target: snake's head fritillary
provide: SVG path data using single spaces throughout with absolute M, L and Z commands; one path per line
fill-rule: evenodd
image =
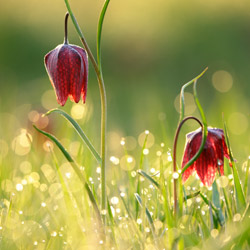
M 74 45 L 68 44 L 67 37 L 67 23 L 68 13 L 65 18 L 65 37 L 64 44 L 59 45 L 54 49 L 47 54 L 45 56 L 44 60 L 46 69 L 50 79 L 52 86 L 54 87 L 58 103 L 62 106 L 64 106 L 69 96 L 73 102 L 78 103 L 81 97 L 84 103 L 86 99 L 88 76 L 88 59 L 86 51 L 82 48 L 78 46 Z
M 229 159 L 229 151 L 226 145 L 225 140 L 224 133 L 222 129 L 208 127 L 208 132 L 206 142 L 204 148 L 202 152 L 196 161 L 186 170 L 184 172 L 182 176 L 183 182 L 185 182 L 191 174 L 195 171 L 204 185 L 207 186 L 211 186 L 215 178 L 216 170 L 220 171 L 221 175 L 225 174 L 223 169 L 224 163 L 224 156 Z M 184 154 L 182 162 L 182 168 L 189 162 L 198 151 L 200 147 L 202 140 L 202 132 L 201 128 L 186 135 L 186 142 Z

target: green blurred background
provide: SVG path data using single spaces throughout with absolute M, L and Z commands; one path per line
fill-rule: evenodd
M 178 95 L 182 85 L 200 73 L 206 66 L 210 68 L 198 83 L 198 93 L 210 126 L 223 127 L 222 112 L 228 125 L 232 147 L 238 161 L 243 162 L 249 154 L 250 149 L 249 118 L 250 88 L 250 2 L 246 0 L 175 1 L 171 0 L 111 0 L 104 24 L 102 47 L 103 68 L 108 100 L 108 124 L 109 138 L 117 138 L 131 136 L 135 138 L 146 129 L 154 134 L 156 143 L 164 142 L 168 147 L 172 147 L 172 142 L 178 119 Z M 44 55 L 63 41 L 65 5 L 63 0 L 43 1 L 33 0 L 13 1 L 1 1 L 0 12 L 0 120 L 0 139 L 10 143 L 22 128 L 28 128 L 29 133 L 35 134 L 31 126 L 35 112 L 44 112 L 51 107 L 58 107 L 43 62 Z M 70 0 L 72 8 L 90 46 L 95 54 L 96 27 L 103 0 Z M 91 65 L 87 99 L 85 106 L 90 115 L 81 123 L 87 133 L 90 133 L 95 146 L 99 144 L 100 99 L 98 85 Z M 50 118 L 50 129 L 59 136 L 60 131 L 64 131 L 65 122 L 58 118 Z M 69 43 L 80 45 L 78 37 L 71 22 L 69 26 Z M 198 115 L 190 94 L 187 97 L 187 114 Z M 184 128 L 183 135 L 197 126 L 191 122 Z M 72 113 L 72 104 L 69 100 L 63 109 Z M 114 148 L 111 141 L 109 154 Z M 179 145 L 183 148 L 184 140 Z M 191 87 L 188 91 L 193 92 Z

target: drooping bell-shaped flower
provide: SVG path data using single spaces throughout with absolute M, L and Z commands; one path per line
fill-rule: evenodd
M 78 46 L 69 44 L 67 37 L 67 26 L 68 12 L 65 17 L 65 35 L 64 44 L 59 45 L 53 50 L 46 54 L 44 59 L 45 63 L 45 67 L 49 76 L 51 83 L 55 90 L 57 101 L 61 106 L 64 106 L 69 96 L 73 102 L 78 103 L 81 97 L 84 103 L 86 99 L 88 76 L 88 59 L 86 51 L 82 48 Z
M 196 161 L 188 168 L 184 172 L 182 176 L 183 183 L 185 182 L 191 174 L 195 171 L 204 185 L 207 186 L 211 186 L 215 178 L 216 170 L 220 171 L 221 175 L 225 174 L 223 169 L 224 163 L 224 156 L 230 159 L 228 149 L 226 145 L 225 140 L 224 133 L 222 129 L 208 127 L 208 132 L 206 142 L 204 148 L 202 152 Z M 184 154 L 182 162 L 182 168 L 187 164 L 198 151 L 200 147 L 202 140 L 202 132 L 201 128 L 186 135 L 186 142 Z

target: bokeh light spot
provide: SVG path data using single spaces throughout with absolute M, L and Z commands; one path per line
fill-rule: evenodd
M 86 111 L 86 106 L 82 104 L 78 103 L 79 104 L 73 104 L 72 108 L 71 109 L 71 114 L 74 119 L 78 120 L 83 119 L 83 118 L 86 114 L 87 110 Z
M 145 141 L 146 135 L 147 137 L 146 148 L 149 148 L 153 146 L 155 141 L 154 135 L 147 130 L 146 131 L 140 134 L 138 138 L 138 142 L 141 147 L 143 147 Z
M 222 70 L 219 70 L 214 73 L 212 77 L 212 83 L 215 89 L 222 93 L 227 92 L 232 88 L 233 83 L 233 79 L 230 73 L 226 71 Z
M 135 160 L 132 156 L 126 155 L 122 157 L 120 161 L 120 165 L 122 169 L 128 171 L 132 170 L 135 166 Z

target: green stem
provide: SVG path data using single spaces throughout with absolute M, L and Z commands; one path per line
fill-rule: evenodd
M 173 150 L 173 172 L 177 172 L 176 156 L 177 146 L 178 137 L 180 132 L 180 130 L 184 123 L 188 120 L 192 119 L 198 122 L 201 127 L 203 127 L 202 123 L 196 117 L 190 116 L 185 118 L 180 122 L 176 131 L 175 136 Z M 177 183 L 178 179 L 174 179 L 174 212 L 175 216 L 177 212 Z
M 106 170 L 105 172 L 106 166 L 106 136 L 107 114 L 107 104 L 105 87 L 103 78 L 101 68 L 96 62 L 96 61 L 86 41 L 74 15 L 69 4 L 68 0 L 64 0 L 68 11 L 74 25 L 82 43 L 87 52 L 88 55 L 93 65 L 94 69 L 96 73 L 99 86 L 101 101 L 101 157 L 102 161 L 101 164 L 101 208 L 104 212 L 106 209 Z M 99 30 L 100 25 L 102 26 L 104 15 L 106 11 L 106 8 L 103 14 L 103 10 L 101 14 L 98 27 Z M 99 47 L 98 53 L 100 54 L 100 43 L 101 37 L 100 35 L 97 42 L 99 45 L 98 49 Z M 105 216 L 103 216 L 103 221 L 105 225 Z M 100 66 L 100 55 L 98 57 L 99 64 Z M 106 4 L 105 2 L 104 7 L 107 8 Z

